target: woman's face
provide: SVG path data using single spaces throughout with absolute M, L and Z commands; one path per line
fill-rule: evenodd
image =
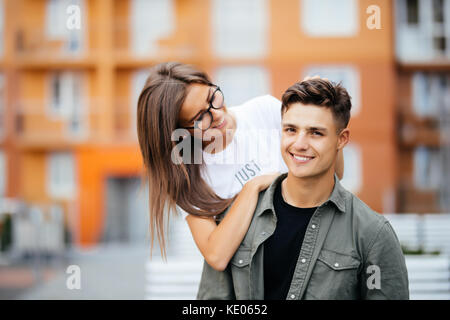
M 198 121 L 204 112 L 209 108 L 211 100 L 212 97 L 217 88 L 215 87 L 202 84 L 190 84 L 187 90 L 187 94 L 179 114 L 179 125 L 181 128 L 190 127 L 194 127 L 195 121 Z M 225 106 L 223 108 L 219 109 L 210 108 L 210 110 L 212 117 L 209 129 L 203 131 L 203 139 L 208 139 L 212 136 L 221 134 L 224 140 L 225 139 L 227 130 L 234 130 L 235 126 L 235 122 Z M 214 94 L 220 97 L 221 93 L 218 91 Z M 194 134 L 194 129 L 189 129 L 192 135 Z M 206 114 L 202 117 L 209 117 Z

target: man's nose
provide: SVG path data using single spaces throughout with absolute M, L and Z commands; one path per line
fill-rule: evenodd
M 309 147 L 309 142 L 307 137 L 306 134 L 302 133 L 300 133 L 297 137 L 295 143 L 294 141 L 293 147 L 297 150 L 307 150 Z

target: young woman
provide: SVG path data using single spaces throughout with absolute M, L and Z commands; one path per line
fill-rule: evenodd
M 218 86 L 212 83 L 208 75 L 192 66 L 170 62 L 160 64 L 151 68 L 148 78 L 138 100 L 137 113 L 138 138 L 149 185 L 150 227 L 152 249 L 155 233 L 160 244 L 161 254 L 165 257 L 165 228 L 170 212 L 179 207 L 189 226 L 195 242 L 208 264 L 216 270 L 224 270 L 245 236 L 255 210 L 259 192 L 267 188 L 280 173 L 287 171 L 280 152 L 279 137 L 265 133 L 281 133 L 281 102 L 270 95 L 255 98 L 239 106 L 228 109 L 225 104 L 224 95 Z M 183 161 L 173 161 L 173 151 L 187 142 L 192 151 L 186 162 L 186 148 L 183 152 Z M 214 217 L 231 206 L 222 222 L 217 224 Z M 180 140 L 174 139 L 174 131 L 181 131 L 186 134 Z M 192 161 L 200 149 L 201 162 Z M 338 176 L 342 176 L 342 160 L 337 170 Z

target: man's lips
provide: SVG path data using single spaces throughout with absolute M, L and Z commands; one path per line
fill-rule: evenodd
M 290 154 L 292 159 L 293 159 L 295 163 L 303 164 L 307 163 L 315 158 L 316 157 L 311 156 L 301 155 L 295 155 L 291 153 L 288 154 Z

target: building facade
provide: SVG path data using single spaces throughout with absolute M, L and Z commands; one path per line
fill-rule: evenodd
M 19 198 L 32 203 L 60 203 L 65 209 L 67 226 L 77 244 L 88 245 L 104 241 L 148 241 L 147 190 L 139 181 L 143 168 L 136 135 L 136 102 L 145 81 L 146 69 L 159 62 L 176 61 L 193 64 L 206 71 L 223 90 L 228 106 L 236 105 L 254 96 L 269 93 L 280 99 L 285 89 L 307 75 L 322 75 L 345 86 L 352 97 L 351 142 L 345 149 L 345 186 L 378 212 L 442 211 L 442 203 L 428 191 L 413 190 L 412 178 L 429 179 L 417 167 L 427 167 L 434 155 L 428 149 L 441 150 L 440 134 L 422 105 L 416 105 L 427 114 L 424 120 L 413 112 L 412 95 L 422 102 L 421 92 L 427 93 L 433 84 L 443 91 L 441 67 L 449 74 L 448 33 L 449 1 L 435 1 L 445 10 L 445 38 L 437 30 L 429 40 L 433 50 L 420 53 L 422 61 L 409 62 L 409 53 L 416 50 L 412 36 L 419 36 L 410 27 L 411 4 L 423 5 L 427 1 L 351 0 L 83 0 L 2 0 L 1 4 L 0 33 L 3 38 L 0 51 L 0 196 Z M 407 140 L 408 127 L 416 125 L 433 127 L 424 136 L 428 144 Z M 434 50 L 438 51 L 440 62 L 436 64 Z M 403 21 L 406 9 L 406 28 Z M 429 30 L 424 27 L 424 38 Z

